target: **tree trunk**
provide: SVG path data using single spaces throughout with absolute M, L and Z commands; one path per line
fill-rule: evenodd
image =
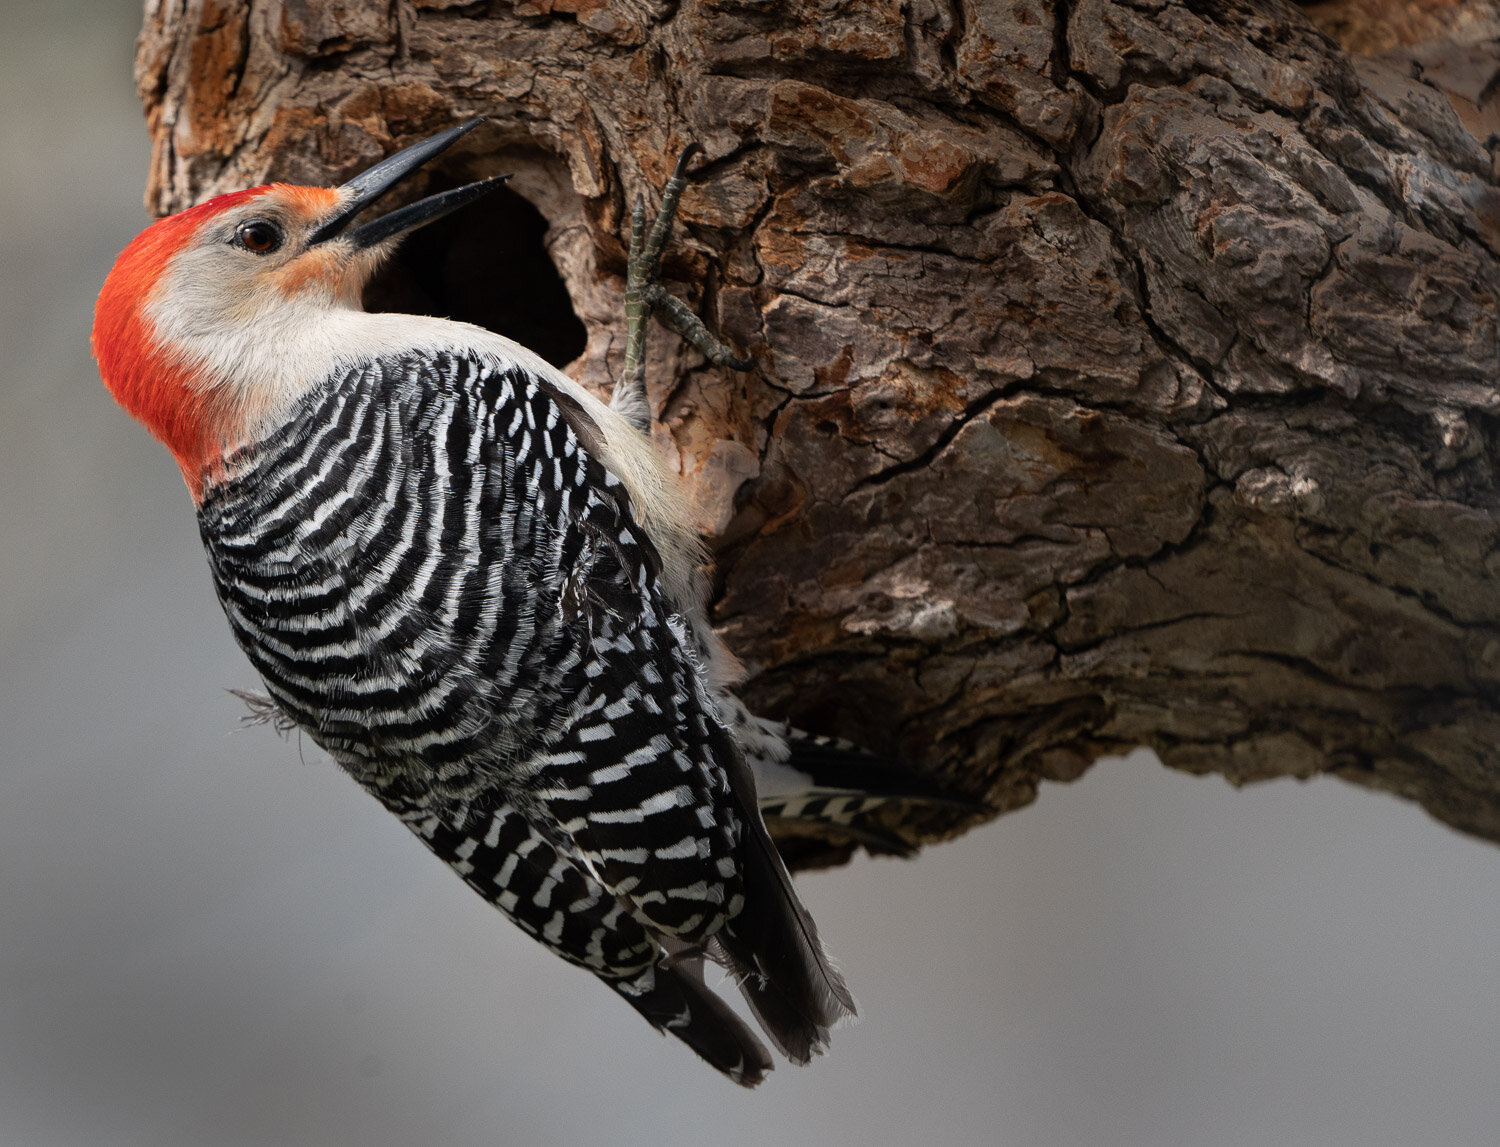
M 479 113 L 493 117 L 409 195 L 509 170 L 516 193 L 417 236 L 372 291 L 372 305 L 467 317 L 537 347 L 590 387 L 609 389 L 623 349 L 624 242 L 632 197 L 656 195 L 681 147 L 696 139 L 707 155 L 685 197 L 666 275 L 759 369 L 745 376 L 711 366 L 661 330 L 651 335 L 647 370 L 662 445 L 696 497 L 718 561 L 717 621 L 752 673 L 744 695 L 757 710 L 898 754 L 1004 811 L 1030 802 L 1040 780 L 1074 780 L 1098 756 L 1147 744 L 1170 766 L 1244 781 L 1328 772 L 1413 799 L 1457 829 L 1500 840 L 1500 527 L 1496 293 L 1500 280 L 1500 192 L 1486 135 L 1497 53 L 1475 48 L 1485 75 L 1438 86 L 1404 58 L 1351 59 L 1295 8 L 1273 0 L 392 0 L 151 0 L 137 68 L 156 149 L 147 201 L 159 213 L 265 179 L 337 182 L 412 140 Z M 931 818 L 902 828 L 918 840 L 953 827 Z

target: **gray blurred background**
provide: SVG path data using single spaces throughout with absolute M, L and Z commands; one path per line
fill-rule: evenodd
M 213 600 L 188 496 L 169 456 L 113 406 L 97 379 L 86 345 L 93 297 L 117 250 L 148 221 L 140 204 L 149 146 L 131 81 L 135 0 L 9 3 L 0 14 L 0 242 L 3 246 L 0 385 L 0 1147 L 234 1144 L 1005 1144 L 1030 1145 L 1496 1144 L 1500 1129 L 1500 851 L 1455 835 L 1413 808 L 1327 780 L 1233 792 L 1221 781 L 1168 774 L 1145 755 L 1102 764 L 1076 786 L 1047 788 L 1036 806 L 908 862 L 868 860 L 800 882 L 862 1005 L 863 1021 L 837 1034 L 832 1054 L 805 1071 L 783 1066 L 758 1093 L 739 1093 L 585 975 L 554 960 L 475 897 L 310 745 L 236 727 L 243 708 L 224 689 L 256 685 Z

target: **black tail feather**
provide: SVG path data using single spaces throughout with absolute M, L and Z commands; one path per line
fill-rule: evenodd
M 612 983 L 615 990 L 660 1031 L 682 1040 L 702 1059 L 736 1083 L 748 1088 L 756 1087 L 774 1066 L 767 1049 L 745 1024 L 702 980 L 700 960 L 688 960 L 671 965 L 655 965 L 644 989 L 640 980 Z
M 855 1005 L 840 973 L 831 964 L 812 921 L 802 902 L 757 810 L 755 784 L 749 768 L 735 752 L 737 768 L 730 768 L 730 782 L 746 813 L 740 851 L 745 904 L 742 910 L 712 941 L 732 973 L 739 977 L 742 994 L 768 1037 L 793 1063 L 804 1064 L 827 1047 L 830 1028 L 841 1019 L 855 1015 Z
M 793 1063 L 804 1064 L 828 1047 L 830 1029 L 842 1019 L 856 1015 L 855 1005 L 840 973 L 831 964 L 812 921 L 793 889 L 790 876 L 759 820 L 748 828 L 743 854 L 746 906 L 716 940 L 728 957 L 730 966 L 741 978 L 741 992 L 768 1037 Z

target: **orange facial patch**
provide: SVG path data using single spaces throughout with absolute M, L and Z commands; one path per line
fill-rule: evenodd
M 331 188 L 302 186 L 285 184 L 274 184 L 267 189 L 302 221 L 311 222 L 329 213 L 339 205 L 339 196 L 337 191 Z
M 314 247 L 268 276 L 286 295 L 294 295 L 312 287 L 324 287 L 340 298 L 357 297 L 366 275 L 365 270 L 352 266 L 347 252 L 336 248 Z M 269 190 L 291 218 L 309 227 L 332 213 L 340 206 L 339 192 L 328 188 L 285 185 L 273 185 Z
M 326 287 L 337 297 L 343 298 L 363 286 L 364 273 L 357 273 L 346 251 L 315 246 L 268 276 L 289 297 L 312 287 Z

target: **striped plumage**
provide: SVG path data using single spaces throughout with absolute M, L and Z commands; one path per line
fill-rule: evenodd
M 653 544 L 630 515 L 627 491 L 585 448 L 573 424 L 586 416 L 567 397 L 519 364 L 506 369 L 483 356 L 445 353 L 369 361 L 311 393 L 282 429 L 229 457 L 225 477 L 207 484 L 198 515 L 213 577 L 232 629 L 278 705 L 470 884 L 558 954 L 597 973 L 659 1025 L 675 1023 L 700 1052 L 688 1002 L 706 1007 L 718 1032 L 741 1027 L 689 974 L 657 965 L 664 950 L 702 948 L 753 982 L 768 959 L 765 940 L 735 928 L 746 899 L 744 853 L 761 850 L 757 823 L 730 782 L 742 756 L 711 694 L 692 627 L 660 590 Z M 725 1072 L 750 1083 L 769 1063 L 740 1030 Z M 823 1040 L 816 1020 L 771 1034 L 794 1059 L 805 1060 Z M 777 865 L 761 858 L 750 869 L 773 880 L 751 895 L 781 897 Z
M 765 830 L 747 757 L 784 760 L 786 740 L 726 692 L 735 664 L 707 622 L 699 549 L 685 505 L 640 427 L 516 344 L 474 326 L 414 316 L 364 314 L 362 284 L 399 234 L 493 187 L 495 180 L 430 197 L 350 231 L 352 217 L 395 181 L 478 125 L 476 120 L 397 154 L 337 190 L 270 185 L 221 197 L 153 225 L 119 256 L 96 305 L 94 344 L 105 384 L 174 454 L 193 495 L 215 585 L 235 636 L 264 680 L 279 714 L 297 724 L 484 897 L 560 956 L 597 974 L 660 1029 L 672 1032 L 732 1079 L 752 1086 L 772 1064 L 761 1042 L 701 981 L 705 959 L 727 968 L 771 1041 L 796 1063 L 823 1049 L 831 1026 L 854 1008 Z

